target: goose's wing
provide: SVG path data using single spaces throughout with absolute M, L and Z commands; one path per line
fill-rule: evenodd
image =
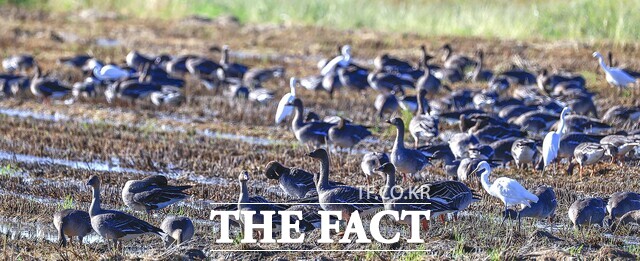
M 162 208 L 188 197 L 188 195 L 181 191 L 191 186 L 181 187 L 176 187 L 170 186 L 164 187 L 151 186 L 147 190 L 140 192 L 136 193 L 133 197 L 133 201 L 143 204 L 153 209 L 158 208 Z
M 118 232 L 122 236 L 129 234 L 135 234 L 154 233 L 158 234 L 162 233 L 162 230 L 144 221 L 127 214 L 120 212 L 114 211 L 109 213 L 103 214 L 102 219 L 110 228 Z
M 357 203 L 350 205 L 357 210 L 364 210 L 372 208 L 381 207 L 382 199 L 379 195 L 370 193 L 364 190 L 346 186 L 339 186 L 341 187 L 336 187 L 334 193 L 340 195 L 335 199 L 339 203 Z

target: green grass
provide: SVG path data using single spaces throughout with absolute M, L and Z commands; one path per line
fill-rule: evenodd
M 533 38 L 598 40 L 609 40 L 617 42 L 626 42 L 640 39 L 640 13 L 636 12 L 640 6 L 639 2 L 632 0 L 611 1 L 607 0 L 569 0 L 565 1 L 537 0 L 529 1 L 489 0 L 404 0 L 307 0 L 303 1 L 289 0 L 235 0 L 231 1 L 215 0 L 101 0 L 48 0 L 40 1 L 0 0 L 0 4 L 13 4 L 53 11 L 73 11 L 92 7 L 97 9 L 114 11 L 127 16 L 150 18 L 173 19 L 195 14 L 213 17 L 223 14 L 231 14 L 238 17 L 244 23 L 276 23 L 316 25 L 342 29 L 365 28 L 391 32 L 413 32 L 426 35 L 452 35 L 526 39 Z
M 66 195 L 63 201 L 63 202 L 58 205 L 58 209 L 70 209 L 74 208 L 75 204 L 74 203 L 73 197 L 70 195 Z
M 9 165 L 1 166 L 0 167 L 0 176 L 6 176 L 10 177 L 17 173 L 21 171 L 21 169 L 16 166 L 15 166 L 11 164 L 7 164 Z

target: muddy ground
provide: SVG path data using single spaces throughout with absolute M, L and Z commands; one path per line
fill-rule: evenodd
M 497 169 L 493 175 L 515 177 L 527 188 L 545 184 L 555 188 L 559 204 L 555 223 L 526 220 L 521 231 L 516 231 L 514 224 L 500 225 L 502 204 L 482 191 L 483 201 L 474 205 L 456 222 L 432 222 L 427 244 L 346 244 L 316 245 L 318 230 L 308 234 L 308 243 L 296 245 L 215 244 L 213 240 L 218 224 L 207 219 L 213 203 L 237 201 L 237 174 L 246 169 L 252 174 L 250 192 L 275 201 L 287 200 L 276 185 L 263 176 L 264 165 L 272 160 L 313 171 L 319 171 L 318 164 L 303 155 L 309 150 L 296 142 L 286 123 L 275 127 L 272 119 L 277 104 L 261 105 L 229 99 L 206 91 L 187 76 L 187 103 L 178 108 L 159 108 L 143 103 L 135 106 L 106 104 L 102 99 L 78 101 L 70 105 L 59 102 L 44 104 L 30 95 L 0 100 L 0 231 L 3 235 L 4 259 L 69 259 L 126 258 L 173 259 L 185 249 L 163 249 L 160 239 L 146 236 L 128 243 L 123 254 L 111 251 L 96 234 L 85 240 L 88 245 L 58 248 L 51 219 L 54 211 L 70 206 L 87 210 L 91 199 L 86 179 L 96 173 L 103 179 L 103 204 L 109 208 L 127 210 L 120 199 L 120 189 L 127 180 L 155 173 L 166 174 L 173 183 L 194 185 L 190 199 L 150 216 L 134 213 L 157 226 L 167 214 L 187 215 L 194 220 L 197 230 L 195 239 L 186 248 L 200 248 L 213 259 L 249 260 L 256 259 L 366 259 L 370 260 L 423 259 L 460 259 L 557 257 L 601 257 L 618 254 L 621 249 L 637 255 L 640 251 L 637 229 L 622 229 L 614 234 L 597 226 L 582 233 L 573 230 L 566 215 L 569 205 L 578 198 L 589 196 L 606 196 L 619 191 L 640 191 L 638 160 L 621 165 L 601 164 L 595 167 L 595 176 L 582 178 L 551 172 L 544 175 L 529 170 Z M 352 44 L 354 56 L 367 66 L 378 53 L 386 52 L 418 61 L 418 45 L 424 44 L 433 52 L 445 42 L 450 42 L 456 50 L 471 54 L 478 48 L 484 49 L 487 65 L 492 68 L 508 68 L 511 64 L 526 65 L 529 69 L 550 68 L 582 73 L 588 81 L 588 88 L 599 96 L 597 102 L 601 112 L 614 104 L 638 105 L 637 92 L 615 92 L 607 86 L 591 55 L 594 50 L 613 50 L 619 63 L 640 69 L 638 44 L 615 45 L 605 42 L 549 42 L 534 39 L 523 41 L 471 38 L 432 37 L 407 34 L 384 34 L 364 30 L 339 31 L 323 28 L 276 25 L 241 25 L 220 20 L 205 22 L 195 19 L 176 21 L 139 20 L 120 17 L 89 18 L 73 14 L 53 14 L 4 8 L 0 10 L 0 55 L 32 53 L 45 71 L 72 81 L 80 80 L 80 74 L 55 64 L 57 58 L 75 54 L 88 53 L 106 61 L 120 62 L 132 48 L 147 54 L 195 54 L 220 59 L 210 48 L 227 44 L 231 46 L 233 60 L 259 67 L 286 66 L 287 76 L 306 76 L 316 73 L 316 61 L 335 53 L 336 44 Z M 299 94 L 308 109 L 324 115 L 341 115 L 366 125 L 376 126 L 374 138 L 364 141 L 351 155 L 345 151 L 332 152 L 331 179 L 353 185 L 366 183 L 359 166 L 363 151 L 390 151 L 393 130 L 375 117 L 374 92 L 362 93 L 339 92 L 332 101 L 325 93 L 316 93 L 299 88 Z M 265 84 L 279 97 L 290 90 L 284 79 Z M 438 165 L 424 171 L 428 180 L 446 179 Z M 387 234 L 399 229 L 406 238 L 408 229 L 386 222 Z M 456 84 L 453 88 L 468 87 L 481 88 L 485 85 Z M 266 250 L 262 252 L 233 252 L 247 249 Z M 273 250 L 307 250 L 301 253 Z M 343 250 L 331 252 L 313 252 L 320 250 Z M 457 128 L 443 125 L 442 130 Z

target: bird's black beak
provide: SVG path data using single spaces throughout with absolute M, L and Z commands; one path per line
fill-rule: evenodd
M 392 120 L 386 120 L 385 122 L 389 124 L 394 124 L 390 121 Z
M 384 168 L 383 166 L 380 166 L 376 168 L 375 171 L 378 172 L 382 172 Z

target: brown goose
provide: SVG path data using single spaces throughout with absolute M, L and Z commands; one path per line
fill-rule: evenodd
M 65 209 L 55 213 L 53 217 L 53 222 L 55 227 L 58 232 L 58 238 L 60 246 L 66 246 L 67 242 L 66 237 L 69 237 L 69 243 L 72 243 L 72 237 L 78 237 L 79 244 L 82 244 L 83 237 L 91 232 L 92 232 L 91 219 L 89 215 L 86 211 L 77 210 L 73 209 Z

